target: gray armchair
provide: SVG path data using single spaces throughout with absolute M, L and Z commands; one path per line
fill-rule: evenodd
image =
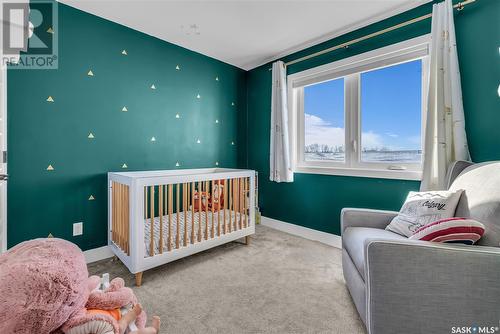
M 472 246 L 414 241 L 384 229 L 398 212 L 347 208 L 342 210 L 341 223 L 343 250 L 343 268 L 345 280 L 359 314 L 370 334 L 415 333 L 452 333 L 453 327 L 470 327 L 473 333 L 479 333 L 482 326 L 495 330 L 500 324 L 500 162 L 473 164 L 457 161 L 448 172 L 449 190 L 465 189 L 457 208 L 455 216 L 471 217 L 483 223 L 486 228 L 485 234 L 477 245 Z M 475 332 L 472 327 L 478 327 Z

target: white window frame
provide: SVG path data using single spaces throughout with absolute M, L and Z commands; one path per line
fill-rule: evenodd
M 292 74 L 287 77 L 288 91 L 290 145 L 293 171 L 297 173 L 306 173 L 368 177 L 413 180 L 421 180 L 422 174 L 422 163 L 397 163 L 361 162 L 361 119 L 360 96 L 360 73 L 395 65 L 418 59 L 422 59 L 422 113 L 421 122 L 422 154 L 423 148 L 425 111 L 427 107 L 428 63 L 430 35 L 425 35 L 419 37 L 344 59 L 335 62 Z M 308 161 L 304 159 L 305 128 L 303 104 L 305 86 L 332 80 L 344 77 L 345 162 L 325 161 Z

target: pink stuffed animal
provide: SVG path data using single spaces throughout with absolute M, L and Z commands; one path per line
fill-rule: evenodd
M 88 279 L 89 297 L 85 307 L 69 319 L 62 327 L 63 332 L 67 334 L 113 333 L 120 334 L 120 327 L 118 321 L 112 315 L 119 313 L 121 308 L 130 308 L 138 303 L 133 291 L 126 287 L 122 278 L 116 278 L 111 281 L 109 287 L 104 290 L 99 290 L 100 278 L 96 276 L 92 276 Z M 144 311 L 140 310 L 135 320 L 135 325 L 140 329 L 145 328 L 146 319 L 146 315 Z
M 47 239 L 36 239 L 19 244 L 0 255 L 0 333 L 19 334 L 27 334 L 36 333 L 45 334 L 53 332 L 77 311 L 83 308 L 88 300 L 89 292 L 87 287 L 88 273 L 84 256 L 81 250 L 75 245 L 65 240 L 54 238 Z
M 131 289 L 125 287 L 122 278 L 115 278 L 104 291 L 95 289 L 100 285 L 100 277 L 94 276 L 89 278 L 85 259 L 81 250 L 75 245 L 65 240 L 53 238 L 31 240 L 17 245 L 0 256 L 0 334 L 38 334 L 61 333 L 61 329 L 66 333 L 95 334 L 123 334 L 130 323 L 134 322 L 139 329 L 130 334 L 158 334 L 161 319 L 153 317 L 152 327 L 145 327 L 146 316 Z M 106 314 L 106 310 L 121 313 L 118 308 L 136 304 L 134 308 L 118 321 Z M 95 310 L 105 310 L 103 315 Z

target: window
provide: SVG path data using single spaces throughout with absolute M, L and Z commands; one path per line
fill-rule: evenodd
M 420 179 L 422 166 L 422 118 L 425 101 L 426 70 L 428 53 L 428 37 L 424 36 L 288 76 L 289 101 L 291 115 L 290 120 L 290 129 L 293 163 L 295 172 L 407 179 Z
M 329 81 L 310 86 L 304 87 L 304 123 L 305 137 L 304 160 L 309 161 L 345 161 L 344 96 L 344 78 Z

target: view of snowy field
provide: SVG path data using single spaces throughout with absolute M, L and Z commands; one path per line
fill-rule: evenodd
M 407 62 L 360 73 L 359 78 L 359 123 L 356 128 L 351 126 L 350 131 L 359 132 L 359 140 L 356 147 L 361 152 L 359 162 L 387 163 L 392 164 L 421 163 L 422 157 L 421 97 L 422 75 L 422 61 L 418 59 Z M 310 85 L 304 88 L 304 160 L 309 161 L 344 161 L 346 146 L 346 114 L 353 110 L 346 110 L 346 85 L 343 77 Z M 347 145 L 348 149 L 352 150 L 352 145 Z
M 410 150 L 406 151 L 372 151 L 362 152 L 361 156 L 361 160 L 365 162 L 389 162 L 412 163 L 421 163 L 422 156 L 422 152 L 419 150 Z M 306 152 L 304 157 L 306 161 L 344 161 L 344 153 L 340 152 Z

